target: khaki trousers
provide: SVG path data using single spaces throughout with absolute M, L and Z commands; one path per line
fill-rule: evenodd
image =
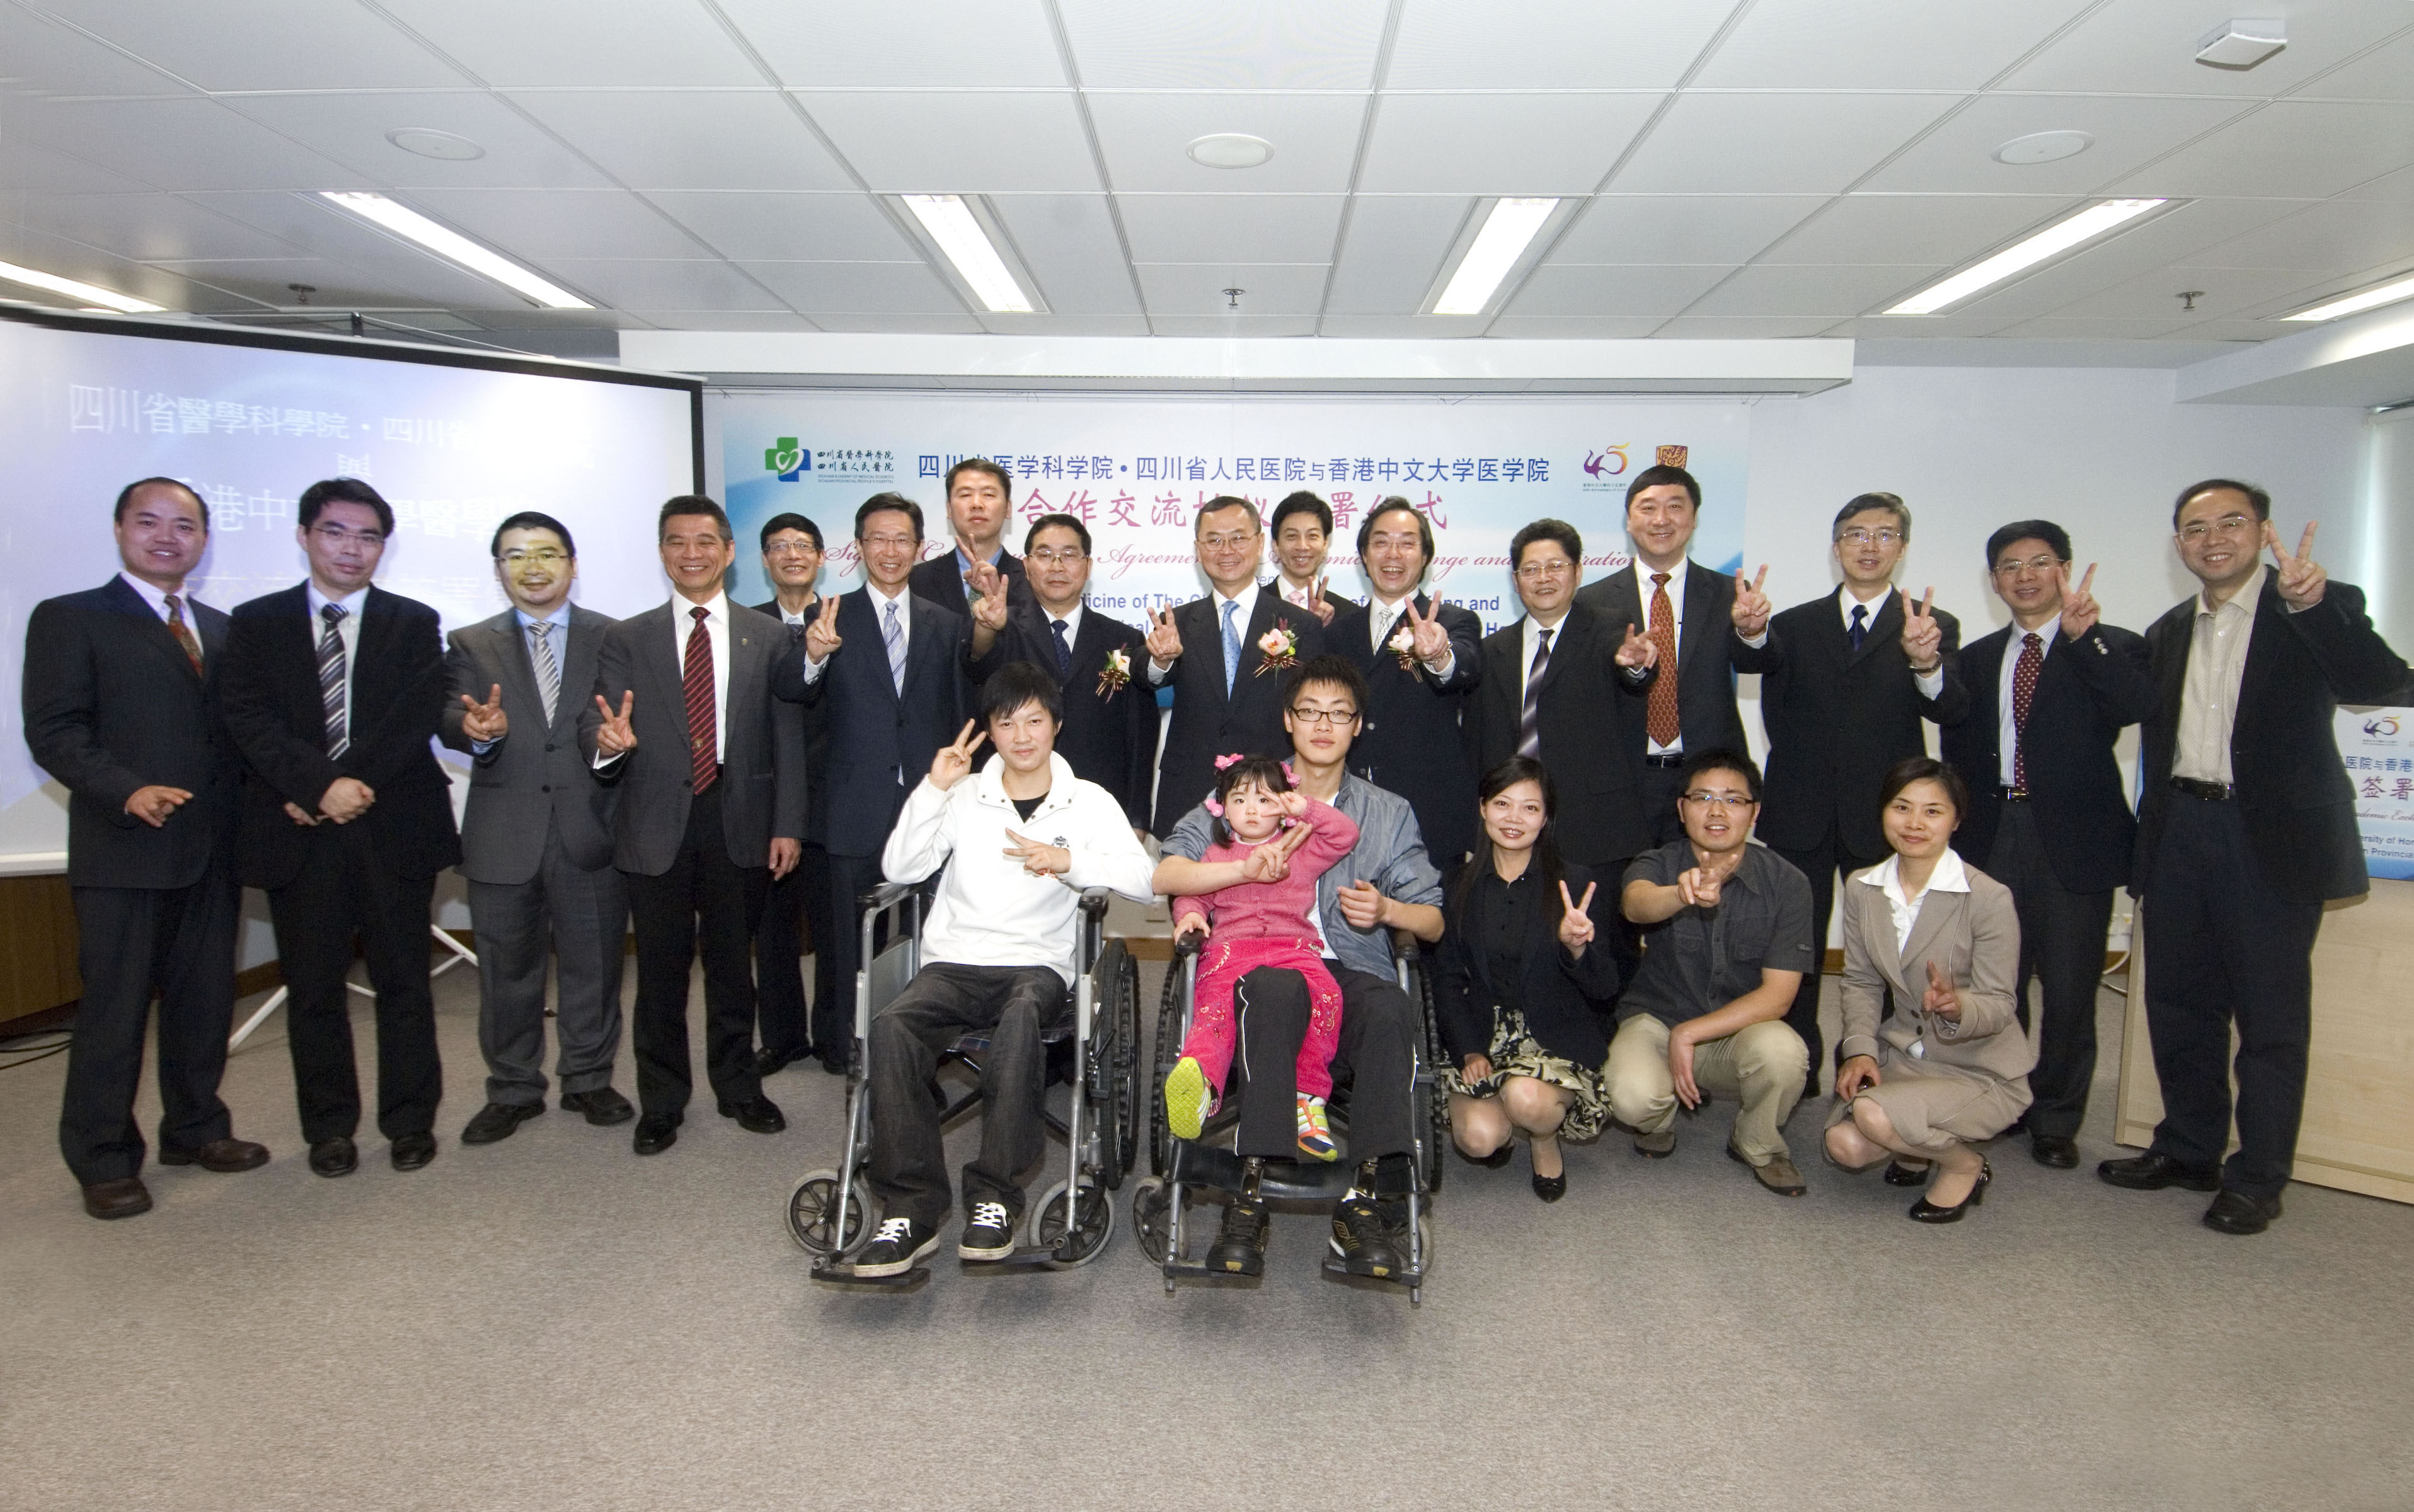
M 1693 1075 L 1704 1094 L 1740 1101 L 1731 1136 L 1733 1146 L 1754 1167 L 1791 1154 L 1779 1129 L 1801 1098 L 1810 1055 L 1802 1039 L 1781 1019 L 1753 1024 L 1726 1038 L 1703 1042 L 1693 1047 Z M 1608 1094 L 1614 1118 L 1642 1133 L 1660 1133 L 1672 1125 L 1678 1105 L 1667 1057 L 1670 1027 L 1653 1015 L 1641 1013 L 1621 1025 L 1612 1042 L 1607 1061 Z

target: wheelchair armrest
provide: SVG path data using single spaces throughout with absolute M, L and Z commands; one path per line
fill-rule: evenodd
M 1182 959 L 1198 956 L 1203 953 L 1206 939 L 1193 934 L 1181 934 L 1174 938 L 1174 958 L 1178 961 Z
M 1423 941 L 1405 928 L 1393 930 L 1392 941 L 1394 957 L 1398 960 L 1412 962 L 1420 960 L 1426 953 Z
M 1103 921 L 1112 895 L 1110 889 L 1099 887 L 1084 889 L 1080 897 L 1080 910 L 1094 922 Z
M 874 912 L 891 906 L 918 888 L 916 883 L 884 882 L 877 887 L 859 896 L 858 906 L 865 912 Z

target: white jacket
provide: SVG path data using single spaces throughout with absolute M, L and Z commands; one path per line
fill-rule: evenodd
M 1100 786 L 1076 777 L 1063 757 L 1051 753 L 1050 793 L 1028 821 L 1021 820 L 1003 789 L 1004 758 L 993 754 L 980 771 L 942 792 L 926 778 L 913 789 L 882 853 L 883 875 L 891 882 L 917 882 L 946 867 L 923 926 L 921 960 L 991 967 L 1048 966 L 1072 984 L 1077 971 L 1079 897 L 1084 889 L 1102 886 L 1143 903 L 1151 899 L 1153 867 L 1120 804 Z M 1008 830 L 1069 851 L 1072 867 L 1065 877 L 1034 877 L 1005 852 Z

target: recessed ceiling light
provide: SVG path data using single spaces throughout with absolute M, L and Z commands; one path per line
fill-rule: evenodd
M 1265 140 L 1245 134 L 1219 133 L 1201 137 L 1189 143 L 1186 149 L 1187 156 L 1203 166 L 1224 170 L 1246 169 L 1262 165 L 1273 156 L 1273 147 Z
M 960 195 L 904 195 L 902 200 L 987 309 L 994 313 L 1034 313 L 1035 304 L 1020 286 L 971 209 Z
M 2029 166 L 2061 160 L 2080 154 L 2093 144 L 2093 135 L 2079 130 L 2053 130 L 2028 134 L 2004 142 L 1991 154 L 1995 161 L 2013 166 Z
M 366 192 L 321 191 L 320 197 L 465 268 L 511 288 L 537 304 L 555 309 L 588 309 L 595 306 L 527 269 L 383 196 Z
M 82 302 L 87 306 L 103 306 L 107 309 L 124 313 L 156 313 L 163 311 L 163 306 L 79 281 L 0 261 L 0 279 L 66 296 Z
M 2414 297 L 2414 275 L 2408 275 L 2284 317 L 2289 321 L 2318 321 L 2335 319 Z
M 2166 199 L 2132 199 L 2104 201 L 2075 214 L 1965 271 L 1948 277 L 1884 312 L 1888 315 L 1929 315 L 2085 243 L 2145 213 L 2168 202 Z
M 2199 39 L 2195 60 L 2208 66 L 2238 72 L 2252 68 L 2286 47 L 2285 22 L 2278 19 L 2233 19 L 2208 33 Z
M 1503 198 L 1496 200 L 1483 226 L 1431 311 L 1440 315 L 1470 315 L 1483 313 L 1500 285 L 1560 202 L 1557 198 Z
M 485 156 L 485 149 L 470 140 L 454 133 L 431 127 L 405 127 L 386 132 L 387 141 L 398 148 L 428 158 L 454 161 L 475 160 Z

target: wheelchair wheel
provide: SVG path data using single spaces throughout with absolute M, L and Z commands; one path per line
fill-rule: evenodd
M 1140 1139 L 1140 1094 L 1137 1084 L 1140 1047 L 1140 971 L 1138 961 L 1125 950 L 1121 965 L 1118 1082 L 1120 1090 L 1117 1105 L 1119 1164 L 1108 1183 L 1110 1188 L 1119 1187 L 1123 1178 L 1129 1175 L 1137 1162 Z
M 1161 1267 L 1166 1263 L 1170 1238 L 1170 1199 L 1166 1183 L 1155 1176 L 1137 1182 L 1131 1190 L 1132 1224 L 1136 1243 L 1151 1264 Z
M 835 1170 L 824 1169 L 809 1173 L 793 1188 L 782 1217 L 790 1237 L 806 1251 L 816 1255 L 845 1254 L 868 1236 L 873 1206 L 868 1182 L 860 1173 L 857 1176 L 841 1222 L 837 1193 L 839 1176 Z
M 1026 1244 L 1056 1252 L 1057 1266 L 1068 1267 L 1086 1264 L 1106 1250 L 1116 1227 L 1112 1194 L 1101 1186 L 1085 1181 L 1068 1208 L 1066 1184 L 1059 1179 L 1045 1192 L 1027 1221 Z
M 1150 1163 L 1152 1174 L 1160 1178 L 1170 1175 L 1172 1158 L 1172 1138 L 1162 1090 L 1167 1077 L 1170 1075 L 1182 1044 L 1184 1006 L 1182 1000 L 1183 962 L 1178 956 L 1169 967 L 1157 1018 L 1150 1080 L 1143 1091 L 1150 1113 Z
M 1096 1113 L 1100 1165 L 1097 1175 L 1109 1191 L 1117 1189 L 1137 1160 L 1138 1090 L 1134 1084 L 1138 1059 L 1138 967 L 1124 941 L 1110 941 L 1101 955 L 1096 975 L 1106 998 L 1095 1006 L 1095 1043 L 1090 1065 L 1091 1103 Z
M 1429 1193 L 1440 1190 L 1451 1146 L 1448 1090 L 1449 1079 L 1447 1053 L 1441 1043 L 1429 978 L 1419 972 L 1424 1034 L 1423 1058 L 1427 1082 L 1427 1130 L 1423 1139 L 1424 1188 Z

